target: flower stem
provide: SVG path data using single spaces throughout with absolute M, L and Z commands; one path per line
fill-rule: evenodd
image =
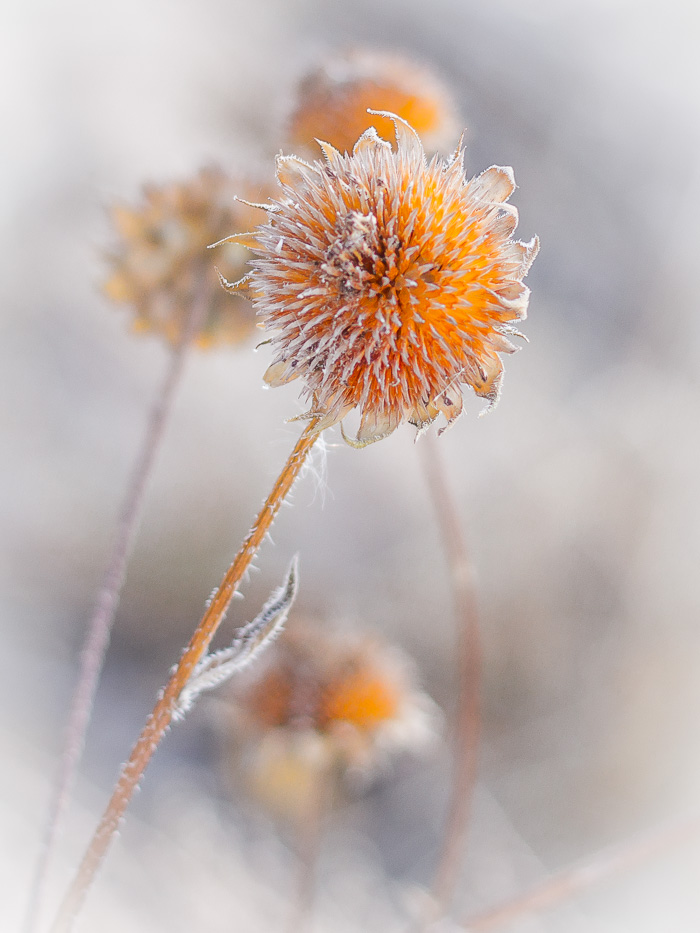
M 173 347 L 164 380 L 151 410 L 140 450 L 132 471 L 118 519 L 112 549 L 92 613 L 89 619 L 80 658 L 78 680 L 73 697 L 62 750 L 48 811 L 40 854 L 36 866 L 23 927 L 24 933 L 33 933 L 37 928 L 50 868 L 63 819 L 70 801 L 91 715 L 129 560 L 138 530 L 149 479 L 170 417 L 177 388 L 181 380 L 188 351 L 206 313 L 210 290 L 203 270 L 199 286 L 179 342 Z
M 429 432 L 418 446 L 422 455 L 421 459 L 442 539 L 451 578 L 458 637 L 458 694 L 456 715 L 454 769 L 450 801 L 437 868 L 433 879 L 431 904 L 423 922 L 426 927 L 446 910 L 455 890 L 461 855 L 467 831 L 476 779 L 481 727 L 482 652 L 479 617 L 473 568 L 458 517 L 458 511 L 445 474 L 436 439 Z
M 223 619 L 240 582 L 268 532 L 279 509 L 289 492 L 318 436 L 315 418 L 304 430 L 283 468 L 255 521 L 218 588 L 213 595 L 207 609 L 148 719 L 145 727 L 121 773 L 109 803 L 93 837 L 76 876 L 63 901 L 52 929 L 53 933 L 62 933 L 71 929 L 73 921 L 84 900 L 136 788 L 157 746 L 169 727 L 176 702 L 193 669 L 204 654 Z
M 700 831 L 700 814 L 695 814 L 686 818 L 658 826 L 626 842 L 604 849 L 568 868 L 555 873 L 517 896 L 467 920 L 463 925 L 470 933 L 483 933 L 505 927 L 528 914 L 537 913 L 553 907 L 607 879 L 634 868 L 676 846 L 696 840 Z
M 296 891 L 287 929 L 288 933 L 305 933 L 310 927 L 315 890 L 317 865 L 321 846 L 323 825 L 330 805 L 332 766 L 324 761 L 315 777 L 314 788 L 308 809 L 297 826 L 297 865 L 298 869 Z

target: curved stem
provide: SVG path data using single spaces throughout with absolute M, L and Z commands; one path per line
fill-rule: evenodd
M 318 436 L 316 419 L 309 423 L 297 442 L 246 538 L 212 598 L 204 615 L 156 703 L 143 731 L 122 771 L 110 801 L 79 868 L 76 878 L 66 894 L 52 929 L 55 933 L 70 930 L 74 919 L 91 885 L 136 788 L 157 746 L 169 727 L 176 702 L 193 669 L 206 651 L 226 612 L 243 576 L 270 528 L 279 508 L 289 492 Z
M 435 437 L 429 432 L 418 446 L 422 454 L 421 459 L 441 535 L 451 577 L 458 638 L 458 696 L 456 713 L 454 770 L 450 801 L 439 859 L 432 886 L 432 897 L 428 915 L 423 919 L 426 926 L 444 912 L 454 892 L 471 810 L 471 804 L 476 782 L 481 726 L 482 653 L 479 617 L 473 568 L 458 517 L 458 511 L 446 477 Z
M 605 849 L 567 869 L 557 872 L 519 895 L 466 921 L 463 925 L 471 933 L 483 933 L 503 927 L 527 914 L 546 910 L 615 875 L 631 869 L 675 846 L 689 841 L 700 834 L 700 814 L 693 817 L 660 826 L 625 843 Z
M 164 381 L 151 410 L 140 450 L 128 483 L 125 497 L 118 518 L 112 549 L 92 613 L 89 619 L 81 653 L 78 680 L 73 697 L 61 755 L 46 819 L 45 832 L 30 891 L 29 904 L 23 927 L 25 933 L 32 933 L 37 928 L 41 907 L 44 901 L 49 869 L 58 839 L 61 825 L 71 797 L 100 678 L 128 564 L 139 526 L 148 482 L 172 409 L 177 388 L 181 380 L 188 351 L 206 313 L 210 290 L 203 271 L 199 278 L 200 283 L 179 342 L 172 350 Z

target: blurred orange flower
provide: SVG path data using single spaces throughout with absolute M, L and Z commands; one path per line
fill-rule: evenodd
M 269 653 L 266 670 L 251 684 L 242 688 L 239 682 L 231 688 L 229 714 L 234 740 L 245 745 L 245 753 L 234 757 L 239 764 L 243 760 L 245 777 L 255 794 L 279 812 L 294 817 L 310 805 L 322 778 L 334 777 L 337 782 L 347 778 L 366 777 L 387 761 L 390 752 L 418 749 L 435 736 L 439 716 L 432 700 L 415 687 L 412 666 L 400 652 L 368 637 L 348 637 L 297 624 L 290 627 Z
M 288 133 L 291 143 L 298 147 L 313 147 L 315 139 L 323 139 L 341 151 L 350 151 L 358 138 L 371 124 L 381 134 L 391 133 L 391 123 L 386 117 L 368 115 L 368 109 L 392 112 L 409 122 L 421 136 L 428 150 L 437 150 L 449 145 L 458 129 L 456 109 L 446 86 L 429 68 L 399 55 L 362 50 L 354 50 L 342 55 L 336 55 L 302 79 L 297 88 L 295 104 L 288 121 Z
M 135 209 L 119 205 L 112 208 L 112 218 L 120 240 L 109 256 L 113 272 L 103 287 L 106 294 L 115 301 L 131 304 L 135 309 L 134 326 L 136 330 L 156 333 L 175 344 L 180 340 L 194 299 L 198 281 L 203 274 L 210 282 L 207 314 L 195 341 L 201 348 L 220 343 L 235 343 L 252 334 L 256 323 L 250 301 L 239 295 L 233 301 L 220 289 L 216 267 L 224 274 L 239 278 L 244 272 L 249 253 L 243 246 L 234 242 L 224 244 L 214 256 L 206 247 L 227 234 L 248 229 L 258 220 L 252 208 L 234 199 L 235 195 L 260 196 L 260 187 L 239 180 L 233 181 L 221 169 L 204 169 L 188 182 L 145 187 L 143 204 Z

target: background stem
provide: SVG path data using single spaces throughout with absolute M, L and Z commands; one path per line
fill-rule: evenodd
M 314 792 L 307 811 L 297 824 L 297 869 L 296 889 L 288 926 L 288 933 L 305 933 L 310 927 L 316 881 L 316 873 L 321 845 L 324 821 L 330 806 L 333 766 L 325 761 L 320 767 L 314 782 Z
M 480 627 L 473 568 L 465 542 L 454 497 L 448 484 L 436 438 L 429 431 L 417 446 L 440 532 L 450 575 L 457 629 L 458 691 L 456 714 L 454 766 L 450 800 L 438 863 L 432 885 L 432 899 L 424 920 L 425 927 L 446 910 L 454 892 L 467 830 L 476 778 L 481 728 L 481 702 L 482 656 Z
M 689 818 L 662 825 L 617 846 L 606 848 L 573 866 L 556 873 L 513 898 L 466 921 L 463 926 L 471 933 L 485 933 L 505 926 L 527 914 L 551 908 L 600 882 L 620 873 L 631 869 L 673 847 L 696 838 L 700 832 L 700 814 Z
M 119 513 L 112 549 L 92 613 L 87 624 L 80 660 L 78 679 L 72 700 L 63 748 L 54 782 L 46 820 L 43 840 L 30 891 L 28 908 L 23 927 L 24 933 L 33 933 L 37 929 L 51 865 L 63 820 L 71 798 L 108 646 L 128 563 L 138 531 L 149 479 L 170 417 L 177 388 L 181 380 L 188 351 L 206 313 L 210 289 L 203 268 L 199 276 L 199 285 L 179 341 L 171 350 L 165 378 L 151 410 L 142 443 L 127 486 L 126 494 Z

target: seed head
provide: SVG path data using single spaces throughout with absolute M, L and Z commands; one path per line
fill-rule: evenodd
M 248 256 L 246 249 L 239 243 L 226 243 L 213 255 L 206 247 L 230 233 L 246 231 L 255 221 L 253 209 L 235 199 L 235 195 L 258 193 L 250 183 L 234 182 L 219 169 L 205 169 L 188 182 L 144 189 L 143 204 L 136 209 L 117 205 L 111 211 L 120 240 L 109 257 L 113 272 L 103 288 L 110 298 L 133 305 L 136 313 L 134 324 L 136 330 L 157 333 L 173 343 L 180 341 L 194 299 L 198 281 L 203 274 L 210 280 L 209 305 L 202 327 L 195 339 L 200 348 L 217 343 L 236 343 L 252 333 L 255 325 L 254 313 L 249 301 L 238 295 L 233 303 L 218 286 L 217 266 L 225 274 L 237 278 L 243 274 Z
M 372 124 L 380 134 L 391 133 L 391 122 L 385 117 L 368 115 L 368 109 L 393 112 L 416 128 L 428 150 L 437 150 L 449 145 L 458 130 L 455 107 L 450 93 L 441 80 L 427 67 L 401 56 L 364 50 L 354 50 L 343 55 L 336 55 L 301 80 L 296 91 L 296 102 L 288 122 L 288 135 L 293 145 L 311 150 L 316 139 L 323 139 L 342 152 L 351 150 L 358 137 Z
M 426 159 L 419 137 L 405 121 L 386 113 L 394 121 L 396 149 L 370 128 L 358 139 L 351 154 L 342 155 L 328 143 L 320 143 L 326 160 L 308 164 L 294 157 L 277 157 L 277 176 L 282 191 L 268 207 L 268 222 L 256 231 L 257 249 L 250 280 L 257 309 L 276 355 L 264 378 L 273 387 L 301 378 L 311 406 L 305 417 L 319 417 L 319 430 L 338 422 L 356 408 L 361 415 L 356 444 L 362 446 L 385 437 L 406 420 L 423 430 L 442 412 L 449 425 L 462 413 L 462 385 L 468 385 L 492 407 L 499 397 L 503 367 L 500 354 L 516 350 L 509 337 L 522 335 L 512 325 L 526 316 L 529 292 L 522 281 L 538 251 L 537 237 L 526 243 L 511 239 L 518 220 L 517 210 L 506 202 L 516 187 L 511 169 L 494 166 L 468 181 L 464 173 L 461 141 L 453 157 Z
M 434 737 L 437 718 L 434 703 L 415 686 L 412 665 L 395 649 L 370 638 L 358 636 L 350 638 L 298 624 L 291 627 L 268 655 L 267 669 L 249 687 L 232 689 L 233 720 L 236 739 L 244 744 L 244 753 L 235 757 L 246 762 L 246 777 L 256 794 L 279 809 L 295 811 L 317 787 L 320 774 L 333 775 L 339 782 L 369 775 L 384 763 L 392 751 L 417 749 Z

